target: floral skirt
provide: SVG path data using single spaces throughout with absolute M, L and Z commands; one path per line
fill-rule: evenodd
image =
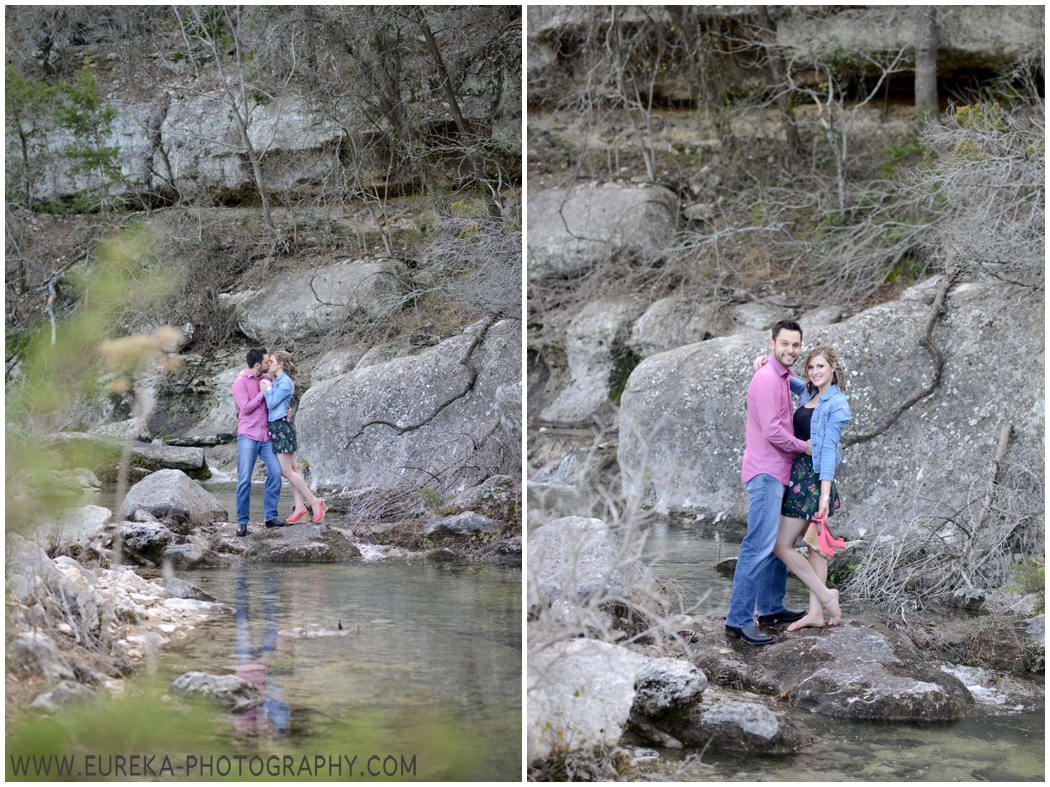
M 813 467 L 811 456 L 803 453 L 796 453 L 792 463 L 790 479 L 783 501 L 781 514 L 786 517 L 802 519 L 811 519 L 818 512 L 821 483 L 818 475 Z M 828 517 L 832 516 L 840 504 L 838 493 L 834 483 L 832 483 L 828 513 Z
M 296 430 L 290 418 L 287 414 L 285 417 L 274 421 L 270 421 L 268 426 L 270 439 L 275 453 L 294 453 L 297 449 Z

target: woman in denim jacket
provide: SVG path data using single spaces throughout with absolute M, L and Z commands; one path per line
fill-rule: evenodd
M 822 607 L 828 609 L 831 616 L 828 624 L 837 625 L 841 618 L 837 590 L 826 588 L 827 564 L 814 533 L 807 533 L 808 561 L 792 548 L 796 538 L 818 517 L 826 521 L 839 506 L 839 498 L 833 482 L 835 469 L 840 460 L 839 439 L 843 428 L 852 416 L 844 393 L 845 381 L 834 347 L 822 344 L 809 352 L 804 363 L 807 384 L 794 377 L 790 379 L 792 392 L 800 395 L 800 402 L 794 416 L 795 437 L 811 441 L 813 455 L 795 454 L 791 470 L 791 480 L 785 493 L 774 554 L 810 589 L 810 605 L 806 616 L 789 626 L 789 632 L 804 627 L 821 627 L 825 625 Z

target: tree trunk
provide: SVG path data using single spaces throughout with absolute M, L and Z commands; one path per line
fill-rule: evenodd
M 789 157 L 793 159 L 797 156 L 801 148 L 796 121 L 791 106 L 791 94 L 782 88 L 786 84 L 784 64 L 776 48 L 776 30 L 769 18 L 767 6 L 758 6 L 757 15 L 758 24 L 765 32 L 766 41 L 765 46 L 770 67 L 776 88 L 779 94 L 777 102 L 785 132 Z
M 486 194 L 490 215 L 498 218 L 503 212 L 498 193 L 493 188 L 486 177 L 483 164 L 471 148 L 468 130 L 443 59 L 422 9 L 418 7 L 415 10 L 418 22 L 422 30 L 434 60 L 449 108 L 464 144 L 467 157 L 473 170 L 475 177 L 481 186 L 489 192 Z
M 937 62 L 938 36 L 936 18 L 936 6 L 917 6 L 916 12 L 915 57 L 915 107 L 917 116 L 927 119 L 932 122 L 939 123 L 940 117 L 937 82 Z

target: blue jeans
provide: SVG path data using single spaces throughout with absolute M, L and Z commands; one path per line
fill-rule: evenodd
M 787 569 L 783 562 L 773 554 L 785 486 L 770 475 L 760 474 L 748 481 L 746 487 L 749 494 L 748 515 L 748 531 L 741 544 L 735 571 L 726 625 L 743 628 L 755 625 L 753 616 L 756 606 L 759 615 L 775 614 L 784 610 L 783 600 L 786 590 Z
M 237 470 L 238 478 L 236 494 L 238 524 L 247 524 L 250 519 L 250 496 L 251 478 L 257 459 L 261 457 L 266 468 L 266 479 L 263 496 L 264 521 L 277 520 L 277 506 L 281 488 L 281 468 L 270 441 L 255 441 L 244 435 L 238 435 L 238 451 Z

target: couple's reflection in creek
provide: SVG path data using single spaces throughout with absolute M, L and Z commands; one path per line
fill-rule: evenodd
M 236 620 L 236 674 L 255 685 L 265 698 L 262 704 L 235 718 L 234 723 L 238 730 L 248 736 L 285 737 L 290 729 L 290 708 L 284 700 L 284 685 L 275 675 L 273 666 L 279 643 L 280 608 L 278 594 L 278 578 L 273 572 L 262 572 L 261 591 L 255 600 L 256 614 L 261 615 L 262 631 L 252 631 L 252 601 L 253 589 L 249 583 L 248 570 L 242 567 L 236 576 L 234 601 Z

